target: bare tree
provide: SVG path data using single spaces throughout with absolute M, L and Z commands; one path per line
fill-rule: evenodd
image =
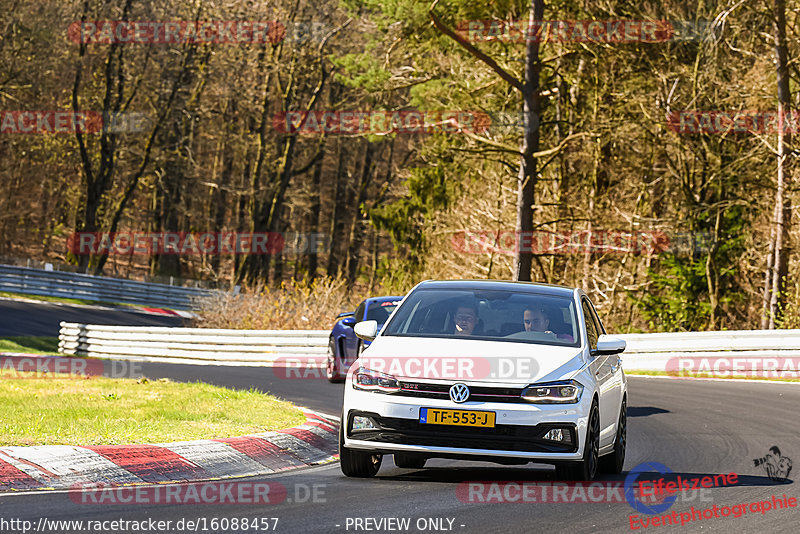
M 789 64 L 786 31 L 785 0 L 774 0 L 773 9 L 773 34 L 777 73 L 778 109 L 777 158 L 777 172 L 773 228 L 763 293 L 764 313 L 762 320 L 762 328 L 774 329 L 781 319 L 786 299 L 786 278 L 788 274 L 789 255 L 790 251 L 789 232 L 791 225 L 791 200 L 786 193 L 786 178 L 791 172 L 788 158 L 791 153 L 791 135 L 787 130 L 787 121 L 791 107 L 790 81 L 788 68 Z

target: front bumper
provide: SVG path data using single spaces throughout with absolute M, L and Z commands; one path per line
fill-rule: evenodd
M 347 383 L 342 421 L 345 445 L 349 448 L 373 451 L 377 453 L 412 452 L 432 457 L 469 458 L 476 460 L 502 458 L 547 462 L 578 460 L 582 458 L 590 401 L 586 402 L 586 391 L 580 403 L 569 405 L 541 405 L 525 403 L 477 402 L 471 401 L 459 404 L 448 400 L 407 397 L 355 390 Z M 496 426 L 491 428 L 425 424 L 419 422 L 420 409 L 425 407 L 464 410 L 493 411 L 496 415 Z M 377 429 L 352 430 L 354 416 L 369 417 Z M 569 438 L 561 442 L 544 439 L 544 435 L 552 428 L 562 428 Z

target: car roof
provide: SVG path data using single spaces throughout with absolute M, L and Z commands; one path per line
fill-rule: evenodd
M 535 293 L 545 295 L 567 297 L 572 298 L 576 288 L 558 285 L 541 283 L 499 280 L 429 280 L 421 283 L 416 287 L 419 289 L 454 289 L 477 290 L 496 290 Z

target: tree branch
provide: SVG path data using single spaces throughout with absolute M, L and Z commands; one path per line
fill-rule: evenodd
M 478 49 L 464 38 L 446 26 L 438 16 L 433 11 L 440 0 L 434 0 L 429 9 L 429 15 L 435 27 L 441 32 L 455 41 L 472 55 L 484 63 L 502 78 L 507 83 L 521 92 L 523 92 L 523 83 L 505 70 L 490 57 Z
M 299 168 L 291 171 L 291 176 L 295 176 L 300 175 L 304 173 L 310 169 L 315 163 L 322 159 L 323 155 L 324 154 L 322 150 L 318 150 L 315 154 L 306 164 Z

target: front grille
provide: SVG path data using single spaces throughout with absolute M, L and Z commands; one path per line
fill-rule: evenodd
M 521 403 L 526 402 L 521 398 L 522 388 L 495 387 L 479 386 L 469 386 L 470 394 L 468 401 L 511 403 Z M 449 391 L 452 384 L 441 384 L 400 381 L 401 391 L 395 394 L 409 397 L 420 398 L 449 399 Z
M 568 453 L 577 451 L 577 430 L 573 423 L 545 423 L 533 426 L 509 425 L 497 425 L 493 428 L 424 424 L 412 419 L 381 417 L 376 414 L 364 412 L 350 412 L 347 428 L 349 437 L 359 440 L 395 444 L 426 446 L 529 452 L 545 452 Z M 375 430 L 366 430 L 352 431 L 352 417 L 360 415 L 369 417 L 379 428 Z M 555 442 L 541 438 L 552 428 L 566 429 L 569 436 L 569 442 Z

